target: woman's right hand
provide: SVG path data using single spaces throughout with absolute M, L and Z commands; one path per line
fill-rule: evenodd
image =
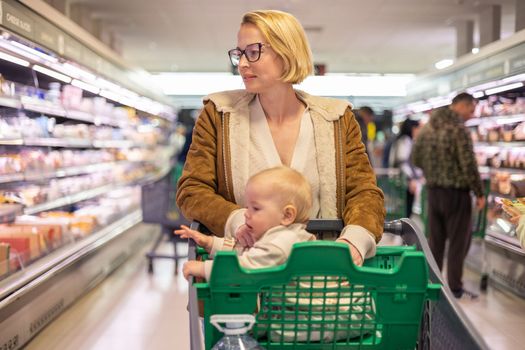
M 252 236 L 250 230 L 246 224 L 242 224 L 237 230 L 235 234 L 235 237 L 237 241 L 242 247 L 246 247 L 247 248 L 252 247 L 255 243 L 255 241 Z
M 213 237 L 205 235 L 195 230 L 191 229 L 185 225 L 181 225 L 181 229 L 174 230 L 174 234 L 178 235 L 182 238 L 189 238 L 195 241 L 197 245 L 202 246 L 208 253 L 211 249 L 213 244 Z

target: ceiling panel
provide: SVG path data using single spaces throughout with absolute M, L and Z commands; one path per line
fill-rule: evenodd
M 487 4 L 498 3 L 503 5 L 502 33 L 504 37 L 512 34 L 514 21 L 513 8 L 514 0 L 323 0 L 229 0 L 225 1 L 207 0 L 152 0 L 148 1 L 120 0 L 74 0 L 69 3 L 82 3 L 90 9 L 94 17 L 98 19 L 122 41 L 122 53 L 125 58 L 151 71 L 226 71 L 230 68 L 225 51 L 236 45 L 236 35 L 242 14 L 252 9 L 271 8 L 287 11 L 297 16 L 307 30 L 307 34 L 311 42 L 315 60 L 326 64 L 329 72 L 385 72 L 416 73 L 429 69 L 437 60 L 454 57 L 455 39 L 454 21 L 460 19 L 477 19 L 479 13 Z

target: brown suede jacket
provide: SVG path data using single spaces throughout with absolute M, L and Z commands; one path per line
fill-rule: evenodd
M 249 133 L 248 106 L 255 95 L 242 90 L 212 94 L 204 99 L 204 107 L 195 125 L 192 142 L 178 187 L 176 201 L 185 217 L 202 223 L 218 236 L 223 236 L 226 222 L 230 214 L 239 207 L 235 202 L 238 195 L 235 184 L 247 180 L 239 177 L 246 158 L 237 154 L 245 154 L 248 148 L 246 142 Z M 355 230 L 372 234 L 376 242 L 381 239 L 385 214 L 383 192 L 377 187 L 375 177 L 361 140 L 360 129 L 347 101 L 312 96 L 300 91 L 296 91 L 297 97 L 307 105 L 313 122 L 320 180 L 320 205 L 322 218 L 342 218 L 346 226 L 350 225 Z M 364 258 L 366 252 L 361 252 Z

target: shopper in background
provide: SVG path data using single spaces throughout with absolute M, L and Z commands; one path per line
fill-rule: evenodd
M 388 168 L 398 168 L 407 180 L 406 201 L 406 217 L 410 218 L 415 195 L 418 185 L 418 180 L 422 177 L 421 170 L 415 167 L 412 163 L 411 157 L 414 138 L 420 125 L 418 120 L 406 119 L 401 126 L 400 131 L 389 150 L 389 158 Z
M 463 267 L 464 260 L 470 246 L 471 236 L 471 230 L 472 204 L 470 194 L 471 189 L 477 197 L 476 205 L 480 211 L 485 204 L 481 180 L 473 150 L 471 138 L 463 123 L 473 116 L 476 101 L 470 94 L 462 93 L 453 98 L 451 105 L 439 108 L 433 112 L 428 123 L 424 126 L 416 139 L 413 149 L 413 163 L 422 169 L 425 177 L 428 190 L 428 217 L 430 233 L 429 244 L 438 265 L 442 270 L 446 240 L 449 239 L 449 246 L 447 264 L 447 271 L 449 287 L 457 298 L 461 297 L 464 292 L 462 281 Z
M 525 249 L 525 212 L 524 212 L 517 208 L 512 205 L 502 204 L 502 208 L 509 216 L 509 220 L 512 224 L 516 225 L 516 235 L 522 247 Z M 523 205 L 525 205 L 525 200 L 521 199 L 518 201 Z
M 365 258 L 375 255 L 376 243 L 381 237 L 384 218 L 383 194 L 376 184 L 374 174 L 362 143 L 358 124 L 347 101 L 313 96 L 293 89 L 293 84 L 300 83 L 313 71 L 312 55 L 303 28 L 295 17 L 282 11 L 265 10 L 246 13 L 243 17 L 237 39 L 237 47 L 228 52 L 232 64 L 238 67 L 246 89 L 214 93 L 204 98 L 205 106 L 195 125 L 192 143 L 178 188 L 177 203 L 186 217 L 201 222 L 217 236 L 223 236 L 226 222 L 236 223 L 235 237 L 246 247 L 254 243 L 244 222 L 244 217 L 237 209 L 246 206 L 244 192 L 248 178 L 260 170 L 280 165 L 289 166 L 299 171 L 308 179 L 313 191 L 313 203 L 310 218 L 343 218 L 345 226 L 338 240 L 348 243 L 354 261 L 360 265 Z
M 371 107 L 365 106 L 361 106 L 357 112 L 356 118 L 359 124 L 361 132 L 361 137 L 362 141 L 365 146 L 366 151 L 370 159 L 372 159 L 370 149 L 369 141 L 372 142 L 375 135 L 374 112 Z
M 212 257 L 220 250 L 237 251 L 240 266 L 248 268 L 258 268 L 275 266 L 285 263 L 290 254 L 294 243 L 315 240 L 315 236 L 305 230 L 312 206 L 312 197 L 310 184 L 302 174 L 288 167 L 281 166 L 264 170 L 251 177 L 247 182 L 245 195 L 246 207 L 237 211 L 244 216 L 244 226 L 248 227 L 250 234 L 255 242 L 253 247 L 244 247 L 236 243 L 232 237 L 236 228 L 231 222 L 227 222 L 225 228 L 225 238 L 209 236 L 184 226 L 174 233 L 184 238 L 191 238 L 200 246 L 204 247 Z M 183 269 L 185 277 L 192 276 L 210 279 L 213 260 L 206 261 L 190 261 L 186 262 Z

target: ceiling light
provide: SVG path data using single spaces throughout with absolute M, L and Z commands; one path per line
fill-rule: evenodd
M 443 60 L 436 62 L 434 66 L 435 66 L 436 69 L 440 70 L 448 67 L 452 65 L 455 62 L 451 59 L 443 59 Z
M 0 59 L 14 63 L 25 67 L 27 67 L 31 64 L 27 61 L 8 54 L 1 52 L 0 53 Z
M 473 53 L 471 54 L 477 54 L 479 52 L 479 48 L 475 47 L 476 48 L 472 48 L 471 52 Z
M 51 62 L 55 63 L 59 61 L 58 60 L 57 58 L 44 53 L 31 47 L 27 46 L 16 41 L 11 40 L 10 43 L 15 46 L 29 53 L 37 56 L 47 61 L 47 62 Z
M 488 95 L 496 94 L 497 93 L 506 91 L 522 87 L 525 85 L 521 82 L 517 82 L 517 83 L 510 84 L 486 90 L 485 89 L 485 94 Z
M 46 68 L 38 65 L 33 65 L 33 70 L 54 78 L 66 83 L 70 83 L 71 82 L 71 78 L 70 77 L 52 70 Z
M 100 90 L 98 87 L 92 85 L 76 79 L 73 79 L 71 83 L 72 85 L 80 88 L 86 91 L 90 92 L 94 94 L 98 94 Z

